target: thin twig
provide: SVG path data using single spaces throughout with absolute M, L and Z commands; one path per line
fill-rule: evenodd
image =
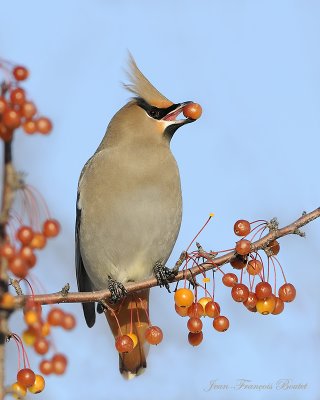
M 61 292 L 50 294 L 45 294 L 35 295 L 33 298 L 34 301 L 41 304 L 92 302 L 99 302 L 106 300 L 110 297 L 110 290 L 99 290 L 101 291 L 87 292 L 71 292 L 62 294 Z M 290 234 L 295 234 L 297 230 L 320 216 L 320 207 L 313 211 L 303 215 L 291 224 L 279 229 L 272 230 L 265 236 L 251 244 L 251 250 L 254 251 L 260 250 L 266 248 L 270 242 L 274 240 Z M 228 263 L 235 258 L 236 253 L 233 251 L 213 259 L 212 256 L 205 262 L 188 270 L 190 275 L 194 276 L 204 272 Z M 157 286 L 157 281 L 154 277 L 143 281 L 127 284 L 125 287 L 128 293 L 130 293 Z M 16 302 L 16 307 L 22 307 L 28 297 L 29 296 L 17 296 L 15 300 Z M 185 271 L 180 271 L 172 281 L 173 282 L 179 281 L 185 279 L 186 275 Z M 201 255 L 205 258 L 205 253 Z

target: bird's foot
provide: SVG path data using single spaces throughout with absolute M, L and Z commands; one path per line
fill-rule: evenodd
M 113 279 L 109 276 L 108 277 L 108 288 L 111 293 L 111 295 L 109 299 L 109 302 L 113 304 L 117 303 L 125 297 L 126 297 L 127 293 L 127 292 L 123 284 Z
M 155 263 L 155 264 L 153 268 L 153 271 L 156 278 L 159 286 L 162 287 L 164 286 L 168 291 L 170 294 L 170 291 L 169 282 L 172 281 L 177 274 L 178 271 L 176 271 L 167 267 L 163 264 L 161 260 L 160 260 Z

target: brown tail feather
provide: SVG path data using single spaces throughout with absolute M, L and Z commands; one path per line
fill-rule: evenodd
M 145 341 L 144 335 L 149 324 L 146 312 L 149 313 L 149 289 L 147 289 L 128 296 L 120 305 L 112 306 L 113 312 L 105 308 L 105 314 L 113 334 L 116 339 L 121 334 L 133 333 L 137 335 L 138 339 L 138 345 L 129 353 L 123 354 L 119 354 L 119 366 L 120 372 L 126 379 L 130 379 L 137 375 L 140 375 L 146 367 L 146 358 L 149 346 Z M 114 313 L 116 314 L 121 330 L 119 328 Z

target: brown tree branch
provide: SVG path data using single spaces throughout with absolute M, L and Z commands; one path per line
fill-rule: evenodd
M 103 300 L 107 300 L 110 296 L 110 290 L 103 290 L 92 292 L 69 292 L 63 291 L 51 294 L 42 294 L 32 297 L 35 302 L 43 304 L 90 302 L 98 302 Z M 278 229 L 273 229 L 265 236 L 251 244 L 251 250 L 254 251 L 260 250 L 266 248 L 270 242 L 274 240 L 290 234 L 296 234 L 300 236 L 303 236 L 300 228 L 314 220 L 320 216 L 320 207 L 309 213 L 305 213 L 295 221 L 285 227 Z M 219 267 L 231 261 L 235 258 L 236 252 L 232 251 L 228 253 L 210 260 L 192 268 L 188 270 L 189 276 L 193 275 L 194 276 L 217 267 Z M 140 290 L 157 286 L 158 284 L 156 278 L 152 278 L 143 281 L 127 284 L 125 287 L 128 293 L 136 292 Z M 16 307 L 21 307 L 30 296 L 16 296 Z M 172 282 L 176 282 L 186 278 L 186 271 L 180 271 L 172 281 Z

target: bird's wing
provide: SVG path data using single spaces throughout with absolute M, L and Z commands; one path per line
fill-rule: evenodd
M 75 255 L 76 273 L 78 288 L 79 292 L 84 292 L 93 291 L 90 279 L 85 269 L 81 255 L 80 248 L 80 234 L 81 214 L 81 210 L 78 205 L 79 201 L 79 191 L 77 197 L 76 214 L 75 237 Z M 88 327 L 92 327 L 95 322 L 95 303 L 82 303 L 85 319 Z

